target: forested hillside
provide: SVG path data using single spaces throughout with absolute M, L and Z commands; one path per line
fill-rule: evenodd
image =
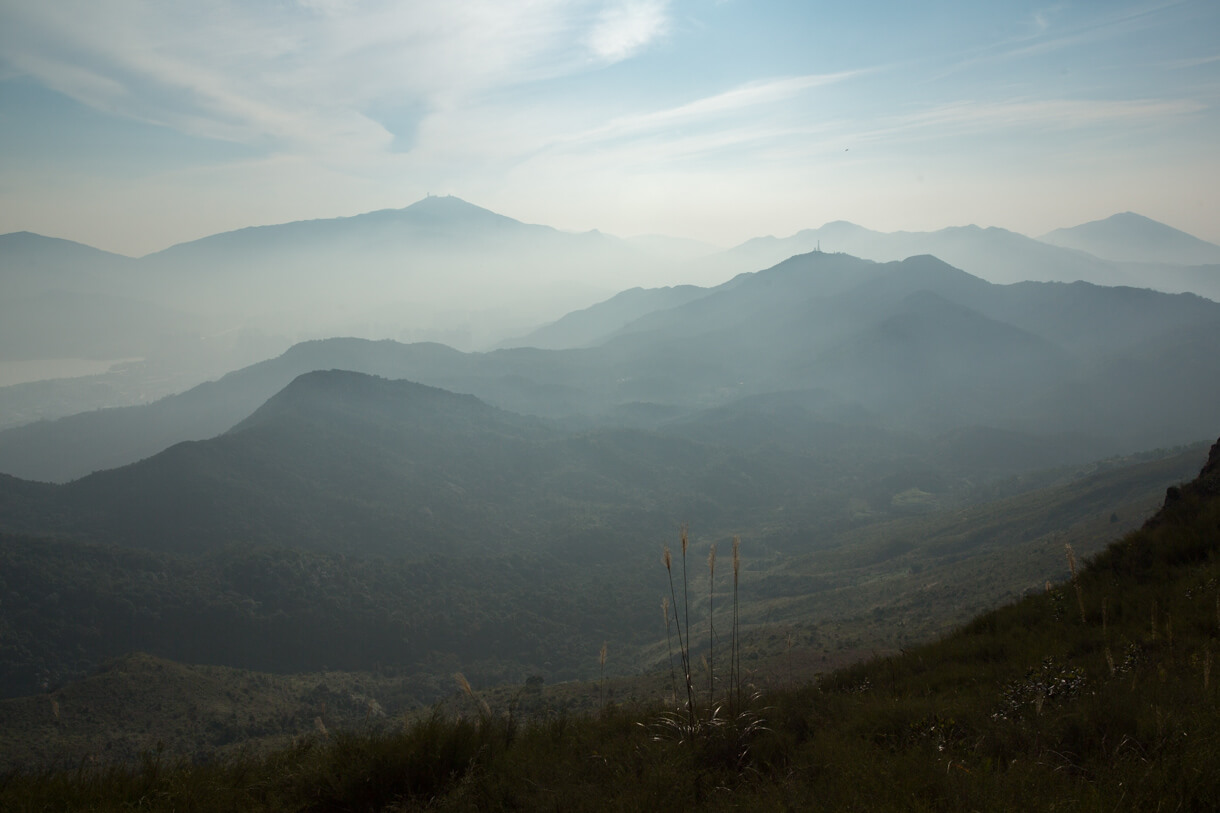
M 452 718 L 439 713 L 395 731 L 366 734 L 316 734 L 266 757 L 240 757 L 207 766 L 173 766 L 150 754 L 141 767 L 97 773 L 15 775 L 0 786 L 0 801 L 14 811 L 58 806 L 120 809 L 137 802 L 153 809 L 406 809 L 422 804 L 438 809 L 560 806 L 566 809 L 710 808 L 825 805 L 883 810 L 986 809 L 1011 811 L 1068 804 L 1083 809 L 1209 808 L 1220 789 L 1213 767 L 1220 738 L 1220 692 L 1213 671 L 1220 634 L 1220 448 L 1217 442 L 1197 479 L 1169 492 L 1159 514 L 1085 565 L 1068 549 L 1072 576 L 1014 604 L 984 614 L 942 640 L 782 689 L 738 696 L 722 651 L 720 683 L 685 707 L 606 703 L 591 717 L 520 718 L 512 709 L 493 710 L 471 688 L 467 710 Z

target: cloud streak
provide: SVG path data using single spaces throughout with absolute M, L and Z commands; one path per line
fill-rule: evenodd
M 628 58 L 664 34 L 667 18 L 664 2 L 591 2 L 587 0 L 472 0 L 460 3 L 312 0 L 290 7 L 225 2 L 209 4 L 206 15 L 187 4 L 132 0 L 103 4 L 88 2 L 29 3 L 7 0 L 2 7 L 6 23 L 0 37 L 0 59 L 56 90 L 102 111 L 175 128 L 195 136 L 317 152 L 386 150 L 393 138 L 366 110 L 377 104 L 411 104 L 431 110 L 452 109 L 473 95 L 501 87 L 563 75 Z
M 590 50 L 604 61 L 617 62 L 629 57 L 665 33 L 668 21 L 667 12 L 668 3 L 657 0 L 627 0 L 604 8 L 598 15 L 597 22 L 586 39 Z
M 735 120 L 747 111 L 786 102 L 812 89 L 838 83 L 862 75 L 866 71 L 848 71 L 840 73 L 777 78 L 751 82 L 720 93 L 667 109 L 616 118 L 605 125 L 563 140 L 568 144 L 591 144 L 608 141 L 656 134 L 686 126 Z
M 1131 0 L 1100 6 L 1060 3 L 972 4 L 935 13 L 846 6 L 831 12 L 814 4 L 751 4 L 697 0 L 211 0 L 201 4 L 179 0 L 0 0 L 0 105 L 8 124 L 0 228 L 42 230 L 69 217 L 108 239 L 126 228 L 126 251 L 223 228 L 400 206 L 428 192 L 450 192 L 518 216 L 520 201 L 533 200 L 532 219 L 572 228 L 666 228 L 665 219 L 646 225 L 642 211 L 665 218 L 696 209 L 718 224 L 679 232 L 720 239 L 736 218 L 790 217 L 793 228 L 810 208 L 852 198 L 880 208 L 905 171 L 911 174 L 907 212 L 961 205 L 973 193 L 931 183 L 966 163 L 993 188 L 1024 182 L 1038 166 L 1105 168 L 1106 204 L 1137 210 L 1153 186 L 1171 205 L 1213 221 L 1217 166 L 1212 145 L 1219 110 L 1214 3 Z M 1129 187 L 1141 197 L 1116 203 L 1137 166 L 1144 174 Z M 100 116 L 46 92 L 46 87 L 104 113 Z M 1049 172 L 1039 176 L 1050 187 L 1064 185 Z M 1075 179 L 1070 189 L 1102 189 Z
M 1104 125 L 1143 125 L 1161 128 L 1173 126 L 1170 119 L 1191 115 L 1207 109 L 1206 105 L 1190 99 L 1170 100 L 1147 99 L 1125 100 L 1089 100 L 1044 99 L 1040 100 L 1017 100 L 982 103 L 962 102 L 942 105 L 895 119 L 877 133 L 892 134 L 914 130 L 932 130 L 940 137 L 950 133 L 1039 130 L 1043 129 L 1061 130 Z
M 1083 49 L 1134 34 L 1143 33 L 1145 28 L 1155 24 L 1161 13 L 1182 5 L 1183 0 L 1158 0 L 1154 2 L 1108 7 L 1076 19 L 1067 19 L 1068 6 L 1060 5 L 1035 11 L 1030 20 L 1028 33 L 969 48 L 941 74 L 939 78 L 954 74 L 963 74 L 983 66 L 1042 57 L 1052 53 Z

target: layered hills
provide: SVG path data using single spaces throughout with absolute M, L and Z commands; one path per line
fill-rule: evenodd
M 1220 402 L 1220 304 L 1199 295 L 1051 280 L 1140 269 L 996 230 L 965 229 L 887 243 L 905 248 L 959 247 L 959 267 L 923 252 L 884 261 L 816 250 L 756 266 L 769 241 L 742 248 L 733 261 L 752 263 L 719 285 L 628 289 L 492 351 L 472 352 L 432 342 L 332 338 L 297 343 L 281 354 L 147 405 L 91 411 L 0 431 L 0 689 L 6 696 L 56 690 L 120 656 L 62 700 L 108 692 L 125 670 L 200 687 L 226 709 L 222 736 L 181 738 L 215 748 L 242 737 L 299 733 L 313 695 L 275 702 L 285 725 L 246 709 L 232 692 L 271 697 L 260 678 L 179 664 L 286 673 L 335 669 L 379 675 L 345 682 L 396 689 L 395 711 L 445 696 L 458 669 L 482 684 L 550 683 L 599 674 L 607 644 L 617 678 L 665 664 L 664 627 L 654 612 L 668 585 L 658 555 L 691 522 L 691 565 L 741 535 L 749 551 L 738 616 L 758 663 L 778 663 L 798 640 L 805 663 L 827 665 L 928 639 L 981 608 L 1033 591 L 1066 572 L 1063 542 L 1085 555 L 1141 521 L 1161 493 L 1196 468 Z M 317 306 L 325 332 L 353 317 L 367 336 L 395 323 L 402 339 L 438 334 L 422 323 L 407 329 L 400 297 L 438 297 L 474 287 L 494 309 L 530 292 L 496 287 L 530 266 L 534 284 L 568 298 L 572 256 L 598 256 L 592 275 L 648 266 L 640 252 L 663 243 L 571 234 L 519 223 L 455 199 L 429 199 L 406 209 L 332 221 L 244 230 L 130 261 L 24 235 L 15 240 L 25 300 L 103 302 L 97 280 L 118 303 L 106 313 L 136 326 L 160 325 L 160 345 L 217 328 L 161 306 L 180 295 L 214 316 L 228 292 L 240 292 L 236 326 L 277 295 L 283 326 Z M 380 300 L 372 310 L 331 289 L 339 262 Z M 695 621 L 684 644 L 711 662 L 721 625 Z M 105 317 L 77 322 L 106 353 L 141 349 L 104 343 Z M 727 597 L 706 579 L 693 612 L 722 608 Z M 840 223 L 814 239 L 870 237 Z M 1010 266 L 977 270 L 1000 246 Z M 75 261 L 97 262 L 92 276 L 71 270 Z M 466 323 L 494 324 L 472 305 Z M 696 249 L 668 245 L 668 262 Z
M 595 435 L 569 434 L 493 408 L 473 398 L 404 381 L 389 381 L 347 371 L 305 373 L 230 431 L 210 440 L 178 444 L 139 463 L 95 474 L 48 491 L 48 514 L 65 521 L 62 531 L 98 540 L 161 550 L 195 553 L 212 549 L 226 539 L 372 555 L 421 556 L 438 550 L 455 556 L 585 545 L 570 537 L 571 513 L 610 513 L 621 531 L 624 511 L 636 518 L 659 514 L 671 525 L 693 508 L 663 484 L 688 476 L 700 477 L 717 459 L 688 441 L 652 442 L 621 431 Z
M 931 254 L 982 279 L 1001 284 L 1029 281 L 1071 282 L 1084 281 L 1100 285 L 1141 287 L 1174 293 L 1191 292 L 1214 299 L 1220 298 L 1219 247 L 1141 216 L 1128 213 L 1104 221 L 1056 231 L 1037 239 L 998 227 L 958 226 L 931 232 L 878 232 L 840 220 L 784 238 L 758 237 L 719 255 L 699 261 L 703 270 L 729 274 L 769 265 L 793 255 L 814 250 L 843 252 L 881 262 L 897 260 L 920 254 Z
M 274 354 L 298 341 L 336 336 L 440 342 L 465 351 L 520 344 L 556 349 L 591 345 L 646 312 L 650 296 L 623 290 L 643 284 L 672 286 L 669 307 L 693 293 L 690 283 L 708 287 L 819 248 L 887 262 L 928 253 L 987 281 L 1002 284 L 1030 280 L 1122 285 L 1220 298 L 1217 266 L 1199 263 L 1220 249 L 1147 220 L 1140 228 L 1114 228 L 1088 239 L 1091 253 L 1035 240 L 1002 229 L 967 226 L 923 233 L 880 233 L 847 223 L 833 223 L 785 238 L 759 238 L 727 251 L 657 237 L 621 239 L 596 232 L 574 234 L 513 220 L 456 198 L 430 197 L 404 208 L 340 218 L 254 227 L 207 237 L 135 259 L 29 233 L 0 235 L 0 363 L 22 363 L 22 373 L 0 381 L 45 381 L 0 388 L 0 428 L 105 407 L 148 402 Z M 53 379 L 71 369 L 55 366 L 56 360 L 122 364 L 86 379 Z M 594 304 L 618 290 L 624 295 L 586 315 L 534 333 L 530 329 Z
M 595 232 L 576 234 L 519 222 L 452 197 L 430 197 L 404 208 L 340 218 L 255 227 L 209 236 L 136 259 L 114 255 L 70 242 L 23 233 L 0 236 L 0 277 L 7 295 L 3 315 L 11 317 L 26 310 L 59 330 L 57 343 L 38 333 L 15 333 L 17 325 L 9 324 L 5 350 L 29 359 L 55 359 L 66 353 L 92 358 L 129 354 L 153 356 L 167 337 L 158 320 L 165 311 L 185 309 L 190 317 L 168 335 L 181 343 L 212 333 L 250 329 L 290 337 L 343 335 L 355 332 L 374 338 L 442 339 L 458 347 L 483 346 L 512 329 L 518 330 L 640 282 L 670 263 L 629 242 Z M 114 304 L 97 308 L 89 331 L 53 308 L 57 302 L 103 294 L 113 298 Z M 122 336 L 126 343 L 111 347 Z
M 0 388 L 0 427 L 112 406 L 149 402 L 280 352 L 298 340 L 347 335 L 408 341 L 438 341 L 464 349 L 483 347 L 666 272 L 676 264 L 671 245 L 658 241 L 626 241 L 596 232 L 575 234 L 516 221 L 454 198 L 430 197 L 404 208 L 341 218 L 255 227 L 207 237 L 140 258 L 121 257 L 67 241 L 22 232 L 0 236 L 0 364 L 20 362 L 30 369 L 19 382 L 64 375 L 56 361 L 81 359 L 123 365 L 86 381 L 47 381 Z
M 815 251 L 709 289 L 645 289 L 564 318 L 563 332 L 588 339 L 586 348 L 553 351 L 527 347 L 465 354 L 439 345 L 337 339 L 301 344 L 282 355 L 150 405 L 99 411 L 0 432 L 0 471 L 28 479 L 62 482 L 147 457 L 179 441 L 206 439 L 231 428 L 299 374 L 320 369 L 349 369 L 469 393 L 501 409 L 587 425 L 645 425 L 780 392 L 821 391 L 840 415 L 854 412 L 881 427 L 933 434 L 976 424 L 1041 437 L 1077 435 L 1095 451 L 1110 454 L 1193 441 L 1211 431 L 1211 404 L 1220 402 L 1220 360 L 1212 350 L 1220 333 L 1220 305 L 1199 297 L 1077 283 L 991 284 L 929 256 L 879 263 Z
M 818 616 L 863 633 L 856 603 L 843 591 L 871 567 L 890 587 L 884 602 L 917 595 L 924 608 L 909 616 L 912 635 L 944 623 L 944 618 L 1022 589 L 1062 563 L 1046 550 L 1050 537 L 1078 524 L 1082 551 L 1120 522 L 1134 522 L 1148 493 L 1157 494 L 1195 463 L 1198 449 L 1111 462 L 1108 477 L 1086 482 L 1076 466 L 1031 476 L 1030 467 L 1068 463 L 1095 452 L 1080 438 L 1039 439 L 980 428 L 935 438 L 883 428 L 823 393 L 799 392 L 758 396 L 645 428 L 568 426 L 503 411 L 474 398 L 419 384 L 338 370 L 302 374 L 229 431 L 207 440 L 181 443 L 142 461 L 56 486 L 0 477 L 0 530 L 5 534 L 0 578 L 13 589 L 3 608 L 5 692 L 29 691 L 136 648 L 179 660 L 276 671 L 387 666 L 408 671 L 417 697 L 435 696 L 439 678 L 457 666 L 490 682 L 517 679 L 532 671 L 554 677 L 587 674 L 599 641 L 612 640 L 626 669 L 649 663 L 656 630 L 649 620 L 664 586 L 656 553 L 690 517 L 697 517 L 702 541 L 746 534 L 766 593 L 744 605 L 747 619 L 804 617 L 808 601 L 820 602 Z M 947 566 L 998 572 L 945 605 L 926 591 L 926 579 Z M 1045 515 L 1045 530 L 1013 530 L 1007 512 Z M 980 509 L 1003 498 L 1034 501 Z M 1004 566 L 1005 557 L 1020 557 L 1023 567 Z M 811 576 L 790 581 L 802 566 Z

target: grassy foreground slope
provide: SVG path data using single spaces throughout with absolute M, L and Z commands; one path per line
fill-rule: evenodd
M 151 755 L 140 768 L 9 776 L 0 782 L 0 807 L 7 810 L 128 809 L 223 810 L 295 810 L 688 809 L 967 810 L 972 809 L 1211 810 L 1220 794 L 1220 693 L 1213 667 L 1220 644 L 1220 443 L 1216 444 L 1199 479 L 1169 492 L 1163 509 L 1140 530 L 1124 537 L 1086 565 L 1069 581 L 980 617 L 938 642 L 831 674 L 812 684 L 709 710 L 704 699 L 692 718 L 681 709 L 607 706 L 599 716 L 522 721 L 488 711 L 472 693 L 468 717 L 436 716 L 395 733 L 314 738 L 268 756 L 203 765 L 168 765 Z

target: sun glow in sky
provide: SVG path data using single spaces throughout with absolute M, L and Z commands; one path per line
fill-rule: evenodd
M 199 0 L 0 0 L 0 233 L 26 229 L 136 256 L 230 228 L 402 207 L 430 193 L 451 194 L 518 219 L 567 229 L 686 236 L 725 246 L 762 234 L 784 235 L 841 218 L 884 231 L 979 223 L 1036 234 L 1130 210 L 1220 242 L 1220 7 L 1214 0 L 1171 2 L 768 2 L 764 0 Z

